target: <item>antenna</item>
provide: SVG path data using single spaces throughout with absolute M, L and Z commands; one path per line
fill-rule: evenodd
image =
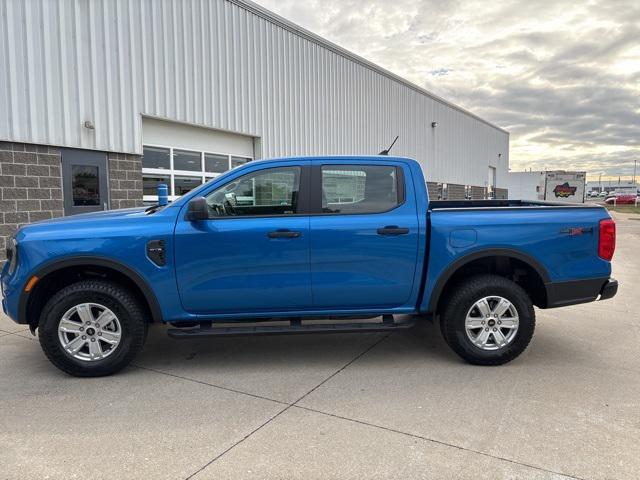
M 399 137 L 397 135 L 391 144 L 388 148 L 380 152 L 378 155 L 385 155 L 385 156 L 389 155 L 389 153 L 391 149 L 396 142 Z

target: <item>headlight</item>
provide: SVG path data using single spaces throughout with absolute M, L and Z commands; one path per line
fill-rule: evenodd
M 9 237 L 6 249 L 6 253 L 7 261 L 9 264 L 8 274 L 12 274 L 16 268 L 17 262 L 17 258 L 18 254 L 17 243 L 16 239 L 13 237 Z

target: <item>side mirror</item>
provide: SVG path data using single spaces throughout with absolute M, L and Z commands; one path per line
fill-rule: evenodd
M 188 206 L 187 214 L 186 216 L 189 221 L 194 221 L 205 220 L 209 219 L 209 211 L 208 206 L 204 197 L 196 197 L 189 201 Z

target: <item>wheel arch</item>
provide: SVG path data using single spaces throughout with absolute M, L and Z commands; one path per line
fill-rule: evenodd
M 447 297 L 447 292 L 458 280 L 461 275 L 472 267 L 482 265 L 496 270 L 491 272 L 508 278 L 519 269 L 524 271 L 524 283 L 523 287 L 532 298 L 533 303 L 542 308 L 546 307 L 547 299 L 545 284 L 551 282 L 550 277 L 545 267 L 532 256 L 517 250 L 501 248 L 476 251 L 469 253 L 454 261 L 438 278 L 432 291 L 428 306 L 427 312 L 433 314 L 438 313 L 442 305 L 442 300 Z
M 38 280 L 33 289 L 29 292 L 22 291 L 18 306 L 19 318 L 24 318 L 33 332 L 38 325 L 39 319 L 39 313 L 46 302 L 47 295 L 51 290 L 53 281 L 66 273 L 70 275 L 78 274 L 83 272 L 89 276 L 104 276 L 112 273 L 115 281 L 119 281 L 132 288 L 136 295 L 145 307 L 151 321 L 156 322 L 162 322 L 162 315 L 159 303 L 154 293 L 142 275 L 130 267 L 118 261 L 109 258 L 93 256 L 76 256 L 50 261 L 39 268 L 30 277 L 36 276 Z M 64 284 L 60 288 L 74 282 L 67 278 Z M 56 291 L 60 289 L 54 287 Z

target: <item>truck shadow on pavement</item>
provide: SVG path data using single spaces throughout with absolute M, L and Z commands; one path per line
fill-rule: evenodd
M 161 371 L 178 372 L 187 376 L 191 373 L 208 371 L 231 375 L 255 371 L 264 374 L 286 375 L 286 373 L 339 368 L 359 357 L 357 362 L 369 365 L 415 363 L 428 368 L 437 364 L 473 368 L 495 368 L 474 366 L 464 362 L 444 343 L 438 324 L 425 321 L 408 330 L 384 333 L 276 335 L 177 340 L 167 337 L 165 326 L 155 325 L 150 328 L 147 343 L 142 353 L 134 362 L 135 366 Z M 556 336 L 539 329 L 528 348 L 521 357 L 506 366 L 525 365 L 531 367 L 542 364 L 559 364 L 578 361 L 583 358 L 587 361 L 592 352 L 570 347 Z
M 408 330 L 385 333 L 309 334 L 291 335 L 277 335 L 175 340 L 166 336 L 166 326 L 155 325 L 150 328 L 148 339 L 143 352 L 133 363 L 139 367 L 162 370 L 166 367 L 187 368 L 193 370 L 208 369 L 225 370 L 258 369 L 262 371 L 271 368 L 281 369 L 280 373 L 295 369 L 331 368 L 343 365 L 366 352 L 358 361 L 376 362 L 382 358 L 389 362 L 416 360 L 425 363 L 450 363 L 465 364 L 449 348 L 441 337 L 438 325 L 425 321 Z

